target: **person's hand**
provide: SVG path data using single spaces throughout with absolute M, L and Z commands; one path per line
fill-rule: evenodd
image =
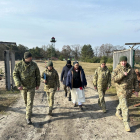
M 47 82 L 45 79 L 44 81 L 45 85 Z
M 93 87 L 96 89 L 97 89 L 97 87 Z
M 137 98 L 138 96 L 138 92 L 134 92 L 134 93 L 136 96 Z
M 21 86 L 17 88 L 20 90 L 23 90 L 23 87 Z
M 107 91 L 109 88 L 110 87 L 107 87 Z
M 87 85 L 84 86 L 87 87 Z
M 60 90 L 59 86 L 58 88 L 58 92 Z
M 39 86 L 37 86 L 36 89 L 37 91 L 39 88 Z
M 127 76 L 127 72 L 124 72 L 124 75 Z

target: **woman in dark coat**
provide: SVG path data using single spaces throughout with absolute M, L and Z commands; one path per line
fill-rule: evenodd
M 71 91 L 72 99 L 73 104 L 74 102 L 74 108 L 76 105 L 77 102 L 81 111 L 82 109 L 83 111 L 82 104 L 84 101 L 85 103 L 85 98 L 84 89 L 87 85 L 87 83 L 84 71 L 77 61 L 76 60 L 73 64 L 75 65 L 70 69 L 68 73 L 66 82 L 66 86 L 70 87 Z

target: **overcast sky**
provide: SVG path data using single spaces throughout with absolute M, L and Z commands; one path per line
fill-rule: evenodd
M 78 0 L 0 0 L 0 41 L 10 41 L 17 42 L 17 44 L 21 44 L 26 46 L 30 48 L 49 44 L 51 37 L 55 37 L 57 41 L 55 47 L 60 50 L 65 45 L 71 45 L 78 44 L 82 45 L 87 44 L 91 44 L 94 49 L 95 46 L 99 46 L 106 43 L 110 43 L 114 45 L 123 45 L 127 42 L 140 42 L 140 0 Z

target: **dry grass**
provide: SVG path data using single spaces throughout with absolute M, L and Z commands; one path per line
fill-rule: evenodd
M 12 91 L 6 91 L 5 89 L 1 89 L 0 92 L 0 114 L 2 115 L 7 114 L 5 112 L 7 108 L 11 105 L 16 102 L 16 101 L 19 97 L 19 91 L 16 90 Z
M 135 97 L 135 95 L 133 95 L 132 98 L 131 97 L 128 101 L 129 105 L 129 111 L 131 123 L 132 121 L 135 125 L 140 124 L 140 106 L 136 107 L 134 107 L 134 104 L 136 104 L 140 103 L 140 95 L 139 97 Z
M 93 63 L 83 62 L 79 62 L 79 63 L 82 67 L 84 70 L 86 75 L 93 75 L 95 70 L 97 69 L 98 66 L 99 68 L 100 64 L 101 63 Z M 62 69 L 66 64 L 66 61 L 53 61 L 54 67 L 58 72 L 59 73 L 61 73 Z M 107 66 L 110 66 L 112 64 L 107 64 Z M 45 64 L 44 62 L 44 66 L 45 68 Z M 72 63 L 73 65 L 73 62 Z

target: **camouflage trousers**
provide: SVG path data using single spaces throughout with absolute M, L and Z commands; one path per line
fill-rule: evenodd
M 49 106 L 49 110 L 52 110 L 53 108 L 54 102 L 54 98 L 55 92 L 54 88 L 52 88 L 45 90 L 45 91 L 47 95 L 47 99 Z
M 129 120 L 129 114 L 127 101 L 126 96 L 125 98 L 122 94 L 122 96 L 119 96 L 119 103 L 116 109 L 117 111 L 122 112 L 123 121 L 126 122 L 130 121 Z
M 65 85 L 63 85 L 65 93 L 68 93 L 69 97 L 71 97 L 71 93 L 70 88 L 69 88 Z
M 24 100 L 26 108 L 26 119 L 31 118 L 33 105 L 33 102 L 35 94 L 35 89 L 31 89 L 29 90 L 21 90 L 21 94 Z
M 105 95 L 105 91 L 103 90 L 98 89 L 99 99 L 98 98 L 98 103 L 101 107 L 102 109 L 106 109 L 105 101 L 104 97 Z

